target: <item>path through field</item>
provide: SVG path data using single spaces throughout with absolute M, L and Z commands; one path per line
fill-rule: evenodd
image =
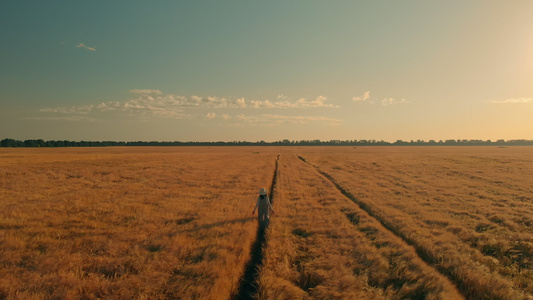
M 221 147 L 113 147 L 67 149 L 0 149 L 0 299 L 103 298 L 136 299 L 442 299 L 533 299 L 533 147 Z M 265 232 L 257 229 L 257 217 L 250 215 L 261 187 L 269 188 L 276 212 Z
M 377 221 L 385 228 L 405 242 L 404 247 L 407 247 L 407 245 L 414 246 L 419 258 L 427 264 L 426 266 L 435 270 L 445 276 L 450 276 L 449 272 L 435 264 L 436 259 L 433 257 L 429 257 L 426 251 L 402 233 L 401 230 L 392 226 L 384 219 L 375 213 L 367 203 L 360 201 L 337 182 L 332 176 L 309 163 L 310 165 L 314 167 L 316 171 L 325 177 L 347 198 L 355 203 L 371 217 Z M 450 287 L 455 284 L 455 283 L 443 278 L 443 280 L 447 281 L 446 284 Z M 299 156 L 297 157 L 304 162 L 308 163 L 303 157 Z M 456 293 L 453 297 L 459 297 Z M 456 287 L 452 288 L 456 290 Z M 452 280 L 456 278 L 452 278 Z
M 256 236 L 256 218 L 250 216 L 259 187 L 269 187 L 275 167 L 276 154 L 260 148 L 157 147 L 119 148 L 0 149 L 0 298 L 31 299 L 105 298 L 126 299 L 227 299 L 237 288 Z
M 257 285 L 259 273 L 259 269 L 263 263 L 264 252 L 266 245 L 266 235 L 265 228 L 258 226 L 257 229 L 256 239 L 252 245 L 250 253 L 250 258 L 246 265 L 242 279 L 241 277 L 239 288 L 236 292 L 236 294 L 230 297 L 234 299 L 252 299 L 257 293 Z M 278 169 L 278 163 L 280 155 L 278 155 L 275 162 L 275 168 L 268 194 L 272 205 L 273 205 L 275 197 L 275 190 L 277 181 Z
M 419 257 L 414 249 L 340 192 L 332 182 L 314 169 L 311 165 L 304 163 L 295 155 L 283 155 L 280 160 L 279 176 L 280 194 L 277 198 L 278 215 L 273 221 L 267 237 L 266 259 L 259 278 L 259 299 L 269 299 L 278 297 L 287 299 L 300 298 L 364 298 L 368 299 L 381 298 L 423 298 L 462 299 L 461 295 L 452 283 Z
M 341 193 L 378 221 L 382 225 L 415 249 L 418 257 L 451 280 L 465 297 L 480 299 L 533 299 L 533 233 L 531 229 L 533 220 L 533 150 L 527 147 L 505 148 L 477 147 L 453 148 L 386 148 L 328 149 L 320 148 L 300 150 L 301 160 L 306 162 L 322 175 Z M 396 293 L 387 297 L 397 297 Z

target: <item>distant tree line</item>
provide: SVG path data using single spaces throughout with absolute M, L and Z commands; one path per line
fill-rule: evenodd
M 418 140 L 389 142 L 381 140 L 332 140 L 328 141 L 314 140 L 303 140 L 297 141 L 285 140 L 273 142 L 266 142 L 262 140 L 257 142 L 240 141 L 224 142 L 200 142 L 160 141 L 135 141 L 131 142 L 115 141 L 79 141 L 55 140 L 45 141 L 41 139 L 20 141 L 13 139 L 4 139 L 0 141 L 0 147 L 97 147 L 120 146 L 533 146 L 533 140 L 527 140 L 523 139 L 515 140 L 504 140 L 502 139 L 494 141 L 488 140 L 441 140 L 437 141 L 433 140 L 426 141 L 422 140 Z

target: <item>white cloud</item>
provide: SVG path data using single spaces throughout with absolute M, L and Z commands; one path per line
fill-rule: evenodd
M 390 97 L 386 98 L 384 98 L 381 100 L 374 99 L 370 100 L 370 91 L 365 91 L 362 96 L 354 97 L 351 99 L 355 102 L 359 103 L 380 104 L 384 106 L 394 105 L 397 104 L 407 103 L 409 102 L 404 99 L 398 99 Z
M 263 101 L 255 100 L 251 100 L 252 106 L 252 107 L 257 108 L 273 108 L 274 106 L 274 104 L 268 100 L 261 100 Z
M 44 108 L 39 110 L 42 112 L 56 113 L 67 114 L 87 114 L 91 112 L 94 108 L 96 106 L 92 105 L 82 105 L 80 106 L 65 107 L 49 108 Z
M 330 118 L 319 116 L 292 116 L 269 114 L 264 114 L 251 116 L 247 116 L 243 114 L 238 114 L 236 119 L 245 123 L 248 125 L 274 126 L 284 124 L 306 124 L 310 122 L 321 122 L 327 125 L 339 125 L 342 121 L 342 120 Z
M 241 98 L 237 99 L 236 103 L 238 107 L 245 108 L 246 106 L 245 100 L 244 98 Z
M 182 116 L 180 105 L 184 100 L 173 96 L 155 97 L 145 95 L 141 95 L 140 97 L 123 101 L 113 101 L 100 103 L 96 105 L 87 105 L 66 107 L 46 108 L 40 109 L 41 112 L 68 114 L 86 114 L 98 112 L 113 112 L 132 115 L 154 115 L 170 117 L 177 117 Z
M 279 99 L 281 99 L 285 100 L 289 98 L 285 95 L 283 94 L 278 95 L 276 98 Z
M 370 97 L 370 91 L 365 91 L 367 92 L 364 92 L 362 96 L 355 97 L 354 96 L 352 100 L 355 102 L 360 102 L 368 100 Z
M 110 103 L 101 103 L 95 106 L 97 110 L 105 112 L 106 111 L 111 111 L 116 109 L 116 107 L 111 103 L 113 102 L 108 102 Z
M 393 105 L 397 104 L 406 103 L 406 101 L 405 99 L 397 100 L 394 98 L 384 98 L 381 102 L 382 105 L 384 106 Z
M 225 120 L 236 119 L 228 114 L 218 115 L 214 112 L 209 112 L 193 111 L 196 109 L 242 109 L 246 108 L 269 109 L 326 108 L 337 108 L 338 106 L 327 103 L 327 97 L 320 96 L 313 100 L 309 100 L 302 98 L 296 101 L 280 100 L 282 101 L 272 101 L 268 100 L 258 101 L 255 100 L 247 101 L 243 98 L 228 98 L 213 96 L 202 97 L 194 95 L 189 97 L 170 94 L 165 94 L 159 90 L 147 89 L 134 89 L 129 91 L 132 94 L 130 99 L 119 101 L 113 101 L 103 102 L 96 104 L 61 107 L 42 108 L 39 112 L 51 114 L 57 114 L 77 116 L 82 115 L 93 117 L 104 114 L 137 117 L 148 119 L 152 117 L 160 117 L 186 119 L 193 118 L 211 119 L 218 118 Z M 316 121 L 315 119 L 303 118 L 292 118 L 293 122 L 301 122 Z M 279 116 L 272 119 L 280 120 Z
M 242 108 L 246 107 L 246 103 L 244 98 L 234 99 L 228 99 L 228 98 L 212 96 L 204 97 L 194 95 L 188 98 L 180 96 L 176 96 L 181 98 L 180 103 L 175 103 L 184 107 L 197 107 L 220 108 Z
M 244 98 L 239 98 L 235 99 L 212 96 L 202 97 L 194 95 L 190 97 L 162 93 L 160 90 L 140 89 L 134 89 L 129 92 L 137 97 L 122 101 L 114 101 L 104 102 L 94 105 L 86 105 L 66 107 L 44 108 L 39 111 L 43 112 L 73 114 L 85 114 L 94 111 L 115 111 L 142 112 L 168 110 L 178 111 L 189 108 L 248 108 L 246 107 L 256 108 L 338 108 L 339 107 L 332 104 L 326 103 L 327 98 L 323 96 L 319 96 L 314 100 L 309 100 L 302 98 L 296 101 L 287 101 L 253 100 L 247 102 Z
M 90 47 L 88 46 L 83 43 L 80 43 L 74 47 L 86 49 L 92 51 L 96 51 L 96 48 L 92 47 Z
M 252 107 L 257 108 L 340 108 L 332 104 L 324 103 L 328 99 L 323 96 L 319 96 L 314 100 L 310 101 L 304 98 L 300 98 L 299 100 L 295 101 L 280 101 L 272 102 L 269 100 L 264 100 L 260 101 L 256 100 L 251 100 Z
M 492 101 L 492 103 L 501 104 L 508 104 L 527 103 L 533 103 L 533 98 L 508 98 L 510 99 Z
M 323 107 L 327 105 L 327 104 L 323 103 L 328 99 L 326 97 L 322 96 L 318 96 L 315 100 L 310 102 L 311 105 L 314 106 L 319 107 Z
M 141 94 L 145 95 L 152 94 L 159 95 L 163 94 L 160 90 L 146 89 L 135 89 L 128 91 L 133 94 Z
M 317 122 L 315 121 L 325 122 L 330 124 L 333 125 L 333 123 L 338 123 L 342 122 L 342 120 L 330 118 L 319 116 L 296 116 L 274 115 L 263 115 L 264 118 L 268 120 L 268 119 L 285 123 L 304 124 L 310 122 Z

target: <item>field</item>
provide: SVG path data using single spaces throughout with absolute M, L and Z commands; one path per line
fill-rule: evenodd
M 533 148 L 524 147 L 128 147 L 102 148 L 0 149 L 0 299 L 216 299 L 243 298 L 250 292 L 261 299 L 533 299 Z M 270 189 L 276 213 L 264 235 L 258 229 L 252 211 L 260 187 Z M 252 277 L 244 276 L 247 270 L 257 270 Z

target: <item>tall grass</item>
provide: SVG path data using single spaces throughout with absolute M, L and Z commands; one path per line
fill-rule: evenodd
M 489 299 L 509 299 L 533 297 L 533 266 L 531 262 L 533 255 L 533 232 L 531 228 L 533 205 L 531 201 L 533 192 L 533 153 L 527 148 L 460 147 L 462 148 L 359 148 L 348 151 L 333 148 L 326 151 L 311 151 L 301 156 L 327 174 L 344 189 L 350 193 L 369 210 L 406 240 L 414 244 L 422 255 L 444 273 L 452 278 L 468 298 Z
M 414 250 L 384 227 L 336 189 L 334 185 L 308 165 L 304 164 L 293 155 L 283 155 L 280 160 L 278 184 L 280 192 L 277 196 L 276 205 L 277 214 L 272 222 L 268 232 L 268 246 L 263 267 L 260 272 L 259 291 L 259 299 L 392 299 L 415 298 L 440 299 L 460 299 L 461 295 L 447 279 L 421 260 Z
M 270 185 L 276 156 L 262 148 L 93 148 L 85 149 L 2 149 L 0 155 L 0 298 L 27 299 L 76 299 L 83 298 L 160 299 L 164 298 L 227 299 L 236 288 L 249 254 L 250 245 L 255 238 L 255 219 L 250 215 L 259 188 Z
M 533 297 L 533 202 L 533 152 L 528 148 L 454 147 L 212 147 L 117 147 L 113 148 L 0 149 L 0 299 L 87 299 L 108 298 L 131 299 L 225 299 L 235 294 L 256 235 L 256 218 L 251 215 L 259 187 L 270 187 L 276 159 L 280 153 L 274 208 L 276 212 L 267 231 L 267 242 L 258 279 L 258 299 L 459 299 L 519 299 Z

